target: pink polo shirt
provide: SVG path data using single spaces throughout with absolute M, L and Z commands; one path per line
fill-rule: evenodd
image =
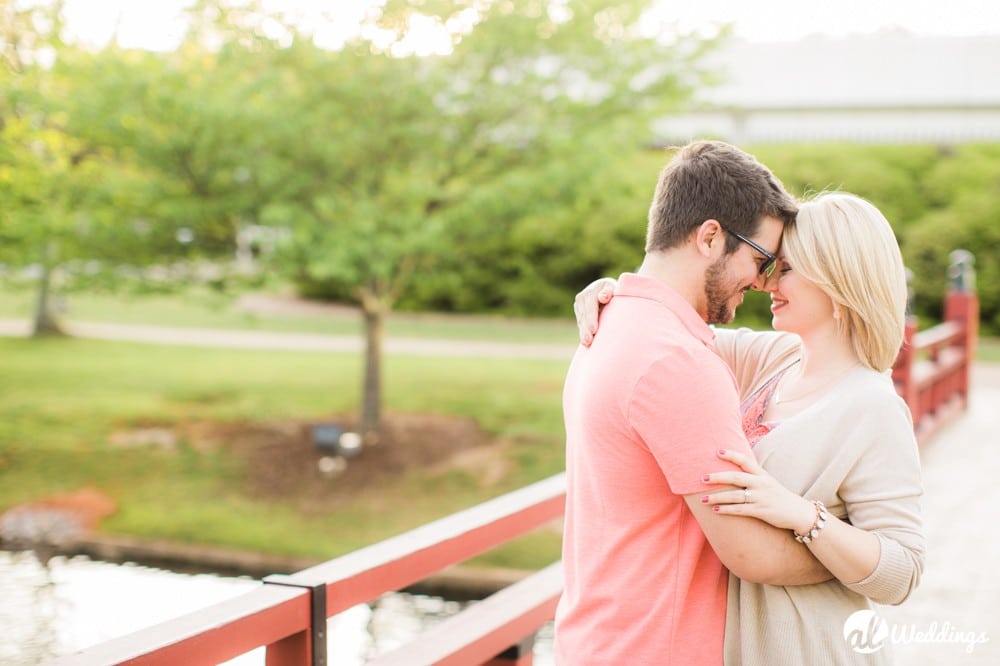
M 750 452 L 742 431 L 736 385 L 731 371 L 710 348 L 715 336 L 689 303 L 661 282 L 634 274 L 623 274 L 614 298 L 601 314 L 600 332 L 590 348 L 579 348 L 569 370 L 564 389 L 564 413 L 567 437 L 567 498 L 563 550 L 565 588 L 556 613 L 554 657 L 558 666 L 722 665 L 727 575 L 682 496 L 707 490 L 701 475 L 727 467 L 715 454 L 722 447 Z

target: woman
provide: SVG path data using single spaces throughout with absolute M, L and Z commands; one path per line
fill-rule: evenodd
M 814 585 L 781 587 L 746 582 L 730 575 L 725 647 L 727 664 L 891 664 L 887 632 L 852 632 L 848 617 L 877 603 L 898 605 L 917 587 L 924 560 L 924 539 L 919 508 L 921 489 L 919 459 L 909 410 L 894 389 L 889 373 L 902 342 L 906 301 L 906 281 L 898 245 L 888 222 L 871 203 L 847 193 L 826 193 L 802 205 L 795 222 L 784 231 L 779 268 L 764 287 L 771 297 L 774 332 L 717 329 L 716 349 L 732 368 L 741 394 L 744 428 L 757 460 L 722 451 L 719 456 L 739 464 L 743 472 L 705 472 L 708 483 L 735 485 L 740 489 L 709 493 L 701 499 L 720 514 L 751 516 L 788 530 L 835 576 L 830 581 Z M 578 296 L 578 320 L 585 345 L 596 328 L 598 304 L 610 301 L 613 279 L 595 281 Z

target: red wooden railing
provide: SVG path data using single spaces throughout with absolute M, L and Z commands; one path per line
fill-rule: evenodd
M 399 590 L 563 516 L 565 499 L 565 476 L 558 475 L 390 539 L 289 576 L 267 577 L 259 588 L 241 596 L 56 660 L 58 666 L 92 666 L 114 664 L 199 666 L 229 660 L 264 645 L 267 666 L 326 665 L 326 619 L 390 591 Z M 472 605 L 421 635 L 415 642 L 369 661 L 369 666 L 490 665 L 527 666 L 532 663 L 532 641 L 536 630 L 553 617 L 562 582 L 560 563 L 555 563 Z M 905 345 L 894 369 L 895 384 L 913 412 L 916 431 L 922 443 L 967 404 L 969 372 L 977 338 L 978 304 L 974 290 L 971 254 L 955 254 L 943 323 L 917 334 L 915 319 L 909 321 Z
M 951 254 L 952 263 L 949 269 L 949 286 L 945 297 L 943 323 L 917 333 L 917 319 L 911 316 L 907 321 L 905 342 L 893 370 L 893 377 L 897 390 L 905 400 L 911 412 L 918 441 L 923 444 L 942 428 L 963 412 L 967 405 L 971 370 L 978 338 L 979 307 L 975 287 L 974 258 L 968 251 L 957 250 Z
M 269 577 L 260 587 L 241 596 L 56 660 L 59 666 L 92 666 L 114 664 L 189 666 L 216 664 L 266 645 L 266 666 L 297 666 L 326 663 L 326 619 L 353 606 L 421 581 L 434 573 L 496 547 L 562 516 L 565 496 L 563 475 L 557 475 L 416 529 L 289 576 Z M 422 644 L 379 657 L 373 663 L 381 666 L 435 664 L 503 664 L 521 666 L 531 663 L 530 643 L 524 641 L 553 616 L 561 587 L 561 570 L 558 562 L 483 600 L 436 626 Z

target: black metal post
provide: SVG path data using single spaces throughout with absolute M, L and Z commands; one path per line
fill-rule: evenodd
M 314 583 L 296 582 L 292 576 L 275 574 L 265 577 L 262 581 L 263 583 L 307 589 L 310 593 L 310 638 L 311 642 L 312 666 L 327 666 L 327 619 L 326 582 Z
M 491 661 L 487 662 L 487 666 L 501 666 L 507 664 L 511 666 L 516 666 L 527 663 L 531 663 L 533 655 L 533 650 L 536 637 L 533 633 L 505 650 L 494 657 Z

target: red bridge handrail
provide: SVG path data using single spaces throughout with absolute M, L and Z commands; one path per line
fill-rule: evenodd
M 508 587 L 424 632 L 417 641 L 367 662 L 367 666 L 465 666 L 484 663 L 491 655 L 498 655 L 505 649 L 534 634 L 542 625 L 553 617 L 562 589 L 562 562 L 557 562 Z M 530 657 L 526 654 L 505 663 L 530 663 Z
M 565 476 L 559 474 L 389 539 L 288 576 L 283 581 L 310 586 L 318 581 L 326 584 L 327 617 L 422 580 L 433 573 L 494 548 L 562 516 L 565 502 Z M 51 662 L 60 666 L 92 666 L 111 664 L 134 664 L 163 666 L 213 664 L 237 657 L 260 646 L 267 646 L 267 666 L 299 665 L 312 663 L 310 644 L 310 600 L 308 590 L 282 585 L 265 585 L 247 594 L 101 644 Z M 549 594 L 549 599 L 536 600 L 516 613 L 538 623 L 517 641 L 532 633 L 550 617 L 557 595 Z M 472 651 L 485 663 L 498 652 L 486 653 L 493 645 L 479 637 L 479 648 Z M 550 567 L 540 589 L 551 591 L 553 574 Z M 500 597 L 500 603 L 508 602 L 511 593 Z M 539 608 L 546 617 L 539 619 Z
M 963 250 L 952 252 L 952 264 L 949 269 L 951 279 L 944 303 L 944 322 L 918 333 L 916 317 L 911 317 L 907 320 L 905 341 L 892 372 L 897 390 L 907 403 L 911 412 L 918 441 L 923 445 L 935 434 L 961 414 L 967 406 L 971 371 L 978 339 L 979 303 L 974 287 L 973 255 Z

